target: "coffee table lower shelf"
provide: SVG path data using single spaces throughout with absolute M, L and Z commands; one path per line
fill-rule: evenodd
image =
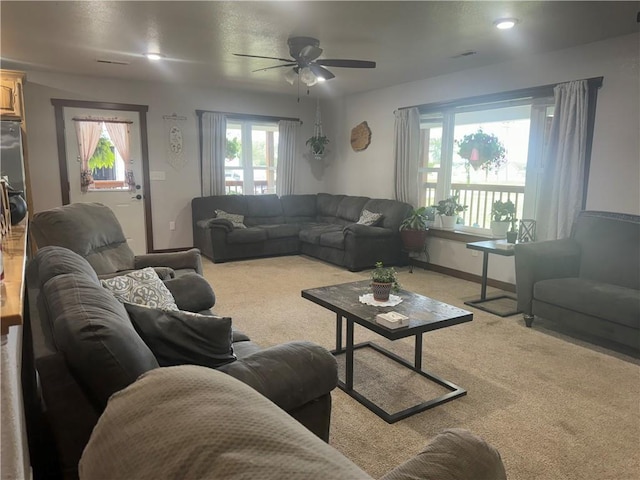
M 442 378 L 418 368 L 399 356 L 372 342 L 364 342 L 355 345 L 352 347 L 354 351 L 362 348 L 371 348 L 394 361 L 449 390 L 450 392 L 432 399 L 394 413 L 389 413 L 352 387 L 348 387 L 344 381 L 338 379 L 338 387 L 371 411 L 390 424 L 426 410 L 458 398 L 467 394 L 466 390 Z M 336 356 L 347 353 L 347 348 L 341 348 L 343 349 L 330 351 Z

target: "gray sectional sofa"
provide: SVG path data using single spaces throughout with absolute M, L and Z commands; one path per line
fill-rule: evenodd
M 319 193 L 281 196 L 273 195 L 247 196 L 235 195 L 200 197 L 192 200 L 193 231 L 194 245 L 207 257 L 217 263 L 255 257 L 296 254 L 302 253 L 356 271 L 372 267 L 379 261 L 387 265 L 397 265 L 402 263 L 404 258 L 398 226 L 413 208 L 409 204 L 387 199 L 373 199 L 366 197 Z M 358 224 L 363 210 L 383 215 L 375 225 Z M 239 229 L 229 220 L 218 216 L 215 211 L 221 211 L 242 216 L 242 225 Z
M 515 265 L 518 306 L 522 312 L 527 326 L 531 326 L 536 316 L 563 324 L 574 330 L 640 350 L 640 216 L 609 212 L 581 211 L 574 223 L 570 238 L 548 241 L 519 244 L 515 245 Z

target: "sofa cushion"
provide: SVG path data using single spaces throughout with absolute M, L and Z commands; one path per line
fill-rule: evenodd
M 365 204 L 369 201 L 369 197 L 345 196 L 339 203 L 337 211 L 337 217 L 352 223 L 357 222 Z
M 317 206 L 316 213 L 317 211 L 317 216 L 321 221 L 325 218 L 333 218 L 337 217 L 338 207 L 340 203 L 347 195 L 335 195 L 324 193 L 317 193 Z
M 244 215 L 238 214 L 229 213 L 223 210 L 217 209 L 215 211 L 216 217 L 214 218 L 227 220 L 231 223 L 234 228 L 238 228 L 242 229 L 247 228 L 244 223 Z
M 345 236 L 342 229 L 336 231 L 332 231 L 321 234 L 319 241 L 319 245 L 339 249 L 344 251 L 345 241 Z
M 87 259 L 98 275 L 134 268 L 134 254 L 128 245 L 123 231 L 113 211 L 108 207 L 99 203 L 76 203 L 36 213 L 30 225 L 30 231 L 39 247 L 54 245 L 65 247 L 77 253 Z
M 133 328 L 124 306 L 107 290 L 96 284 L 94 280 L 83 274 L 74 273 L 58 275 L 45 283 L 43 289 L 56 343 L 65 356 L 71 370 L 85 388 L 88 395 L 100 411 L 105 407 L 110 396 L 134 382 L 140 374 L 159 366 L 155 357 Z
M 411 479 L 432 480 L 506 480 L 507 476 L 499 452 L 492 446 L 479 437 L 466 430 L 454 428 L 444 431 L 436 436 L 419 454 L 384 475 L 380 480 L 407 480 Z
M 313 244 L 320 245 L 320 239 L 323 234 L 334 232 L 339 232 L 341 236 L 343 227 L 337 224 L 321 224 L 307 227 L 303 227 L 300 231 L 299 236 L 300 241 Z
M 87 260 L 76 253 L 66 248 L 58 246 L 48 246 L 39 249 L 34 257 L 38 270 L 38 277 L 41 286 L 50 279 L 58 275 L 68 273 L 83 273 L 97 284 L 101 283 L 100 282 L 96 273 Z
M 259 195 L 247 196 L 247 216 L 254 217 L 272 217 L 283 216 L 282 206 L 278 196 L 274 194 L 269 194 L 265 195 Z
M 267 239 L 267 233 L 264 229 L 255 227 L 252 227 L 244 229 L 235 229 L 227 234 L 227 242 L 230 244 L 241 244 L 258 242 L 262 242 Z
M 212 315 L 202 315 L 195 313 L 183 311 L 166 311 L 128 303 L 124 305 L 135 329 L 154 355 L 161 367 L 189 364 L 215 368 L 235 360 L 232 345 L 232 337 L 231 318 Z
M 640 216 L 606 212 L 582 211 L 573 226 L 572 236 L 580 245 L 581 250 L 580 271 L 580 277 L 629 288 L 640 289 Z
M 192 312 L 200 312 L 212 308 L 215 304 L 216 299 L 214 291 L 208 281 L 202 276 L 192 271 L 178 277 L 164 281 L 164 284 L 171 293 L 179 310 L 184 310 Z
M 119 301 L 138 304 L 168 310 L 178 310 L 174 297 L 155 271 L 152 267 L 148 267 L 141 270 L 136 270 L 123 275 L 101 280 L 102 286 L 111 292 Z
M 398 230 L 401 223 L 407 216 L 412 209 L 411 205 L 403 202 L 387 199 L 370 199 L 364 206 L 363 208 L 372 212 L 382 213 L 383 217 L 381 222 L 376 225 L 393 230 L 394 232 Z
M 80 478 L 129 479 L 151 479 L 180 478 L 185 480 L 202 479 L 318 480 L 361 480 L 371 478 L 342 454 L 313 434 L 274 403 L 244 383 L 221 372 L 190 365 L 157 369 L 144 376 L 129 388 L 113 397 L 94 430 L 79 465 Z
M 301 228 L 300 224 L 278 224 L 274 225 L 261 225 L 258 227 L 265 230 L 269 239 L 273 239 L 291 237 L 297 237 Z
M 383 214 L 379 213 L 370 212 L 369 210 L 363 209 L 357 222 L 359 224 L 369 226 L 373 226 L 382 221 Z
M 306 194 L 302 195 L 284 195 L 280 197 L 283 213 L 286 217 L 311 218 L 315 218 L 316 216 L 317 195 L 313 194 Z
M 637 329 L 640 329 L 640 290 L 632 289 L 582 278 L 555 278 L 536 282 L 534 286 L 534 298 L 540 301 L 592 316 Z

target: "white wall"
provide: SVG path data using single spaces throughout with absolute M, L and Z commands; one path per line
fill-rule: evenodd
M 531 56 L 521 60 L 376 90 L 331 101 L 329 115 L 336 133 L 337 157 L 327 170 L 325 185 L 327 191 L 369 196 L 393 198 L 393 170 L 394 110 L 400 107 L 437 102 L 585 78 L 604 76 L 603 87 L 599 90 L 587 202 L 588 209 L 613 211 L 640 214 L 640 97 L 639 56 L 640 34 L 633 34 L 583 46 L 542 55 Z M 463 243 L 431 238 L 428 245 L 432 263 L 477 274 L 481 274 L 481 263 Z M 350 130 L 363 120 L 367 121 L 372 131 L 371 145 L 364 152 L 354 152 L 349 145 Z M 512 258 L 501 258 L 491 255 L 488 276 L 515 284 Z
M 200 195 L 199 151 L 196 109 L 300 118 L 304 123 L 300 130 L 298 141 L 300 154 L 296 170 L 296 193 L 315 193 L 323 190 L 322 179 L 310 169 L 316 164 L 304 155 L 305 139 L 312 135 L 315 112 L 315 98 L 304 96 L 297 103 L 296 96 L 267 95 L 237 91 L 188 87 L 173 84 L 134 82 L 27 71 L 27 82 L 24 89 L 28 132 L 28 142 L 31 184 L 35 212 L 62 205 L 54 115 L 51 98 L 71 99 L 148 105 L 149 110 L 147 115 L 150 171 L 165 171 L 167 180 L 151 182 L 152 213 L 154 249 L 188 247 L 192 245 L 191 209 L 189 204 L 192 198 Z M 185 155 L 188 160 L 183 168 L 176 171 L 166 161 L 165 127 L 163 117 L 174 113 L 187 117 L 183 130 Z M 176 231 L 169 231 L 169 221 L 176 221 Z

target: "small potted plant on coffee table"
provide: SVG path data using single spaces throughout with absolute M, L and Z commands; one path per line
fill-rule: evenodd
M 371 274 L 372 281 L 371 284 L 374 300 L 379 301 L 388 301 L 391 290 L 395 292 L 399 290 L 400 286 L 397 279 L 397 271 L 392 267 L 384 267 L 382 262 L 376 262 L 375 267 Z

